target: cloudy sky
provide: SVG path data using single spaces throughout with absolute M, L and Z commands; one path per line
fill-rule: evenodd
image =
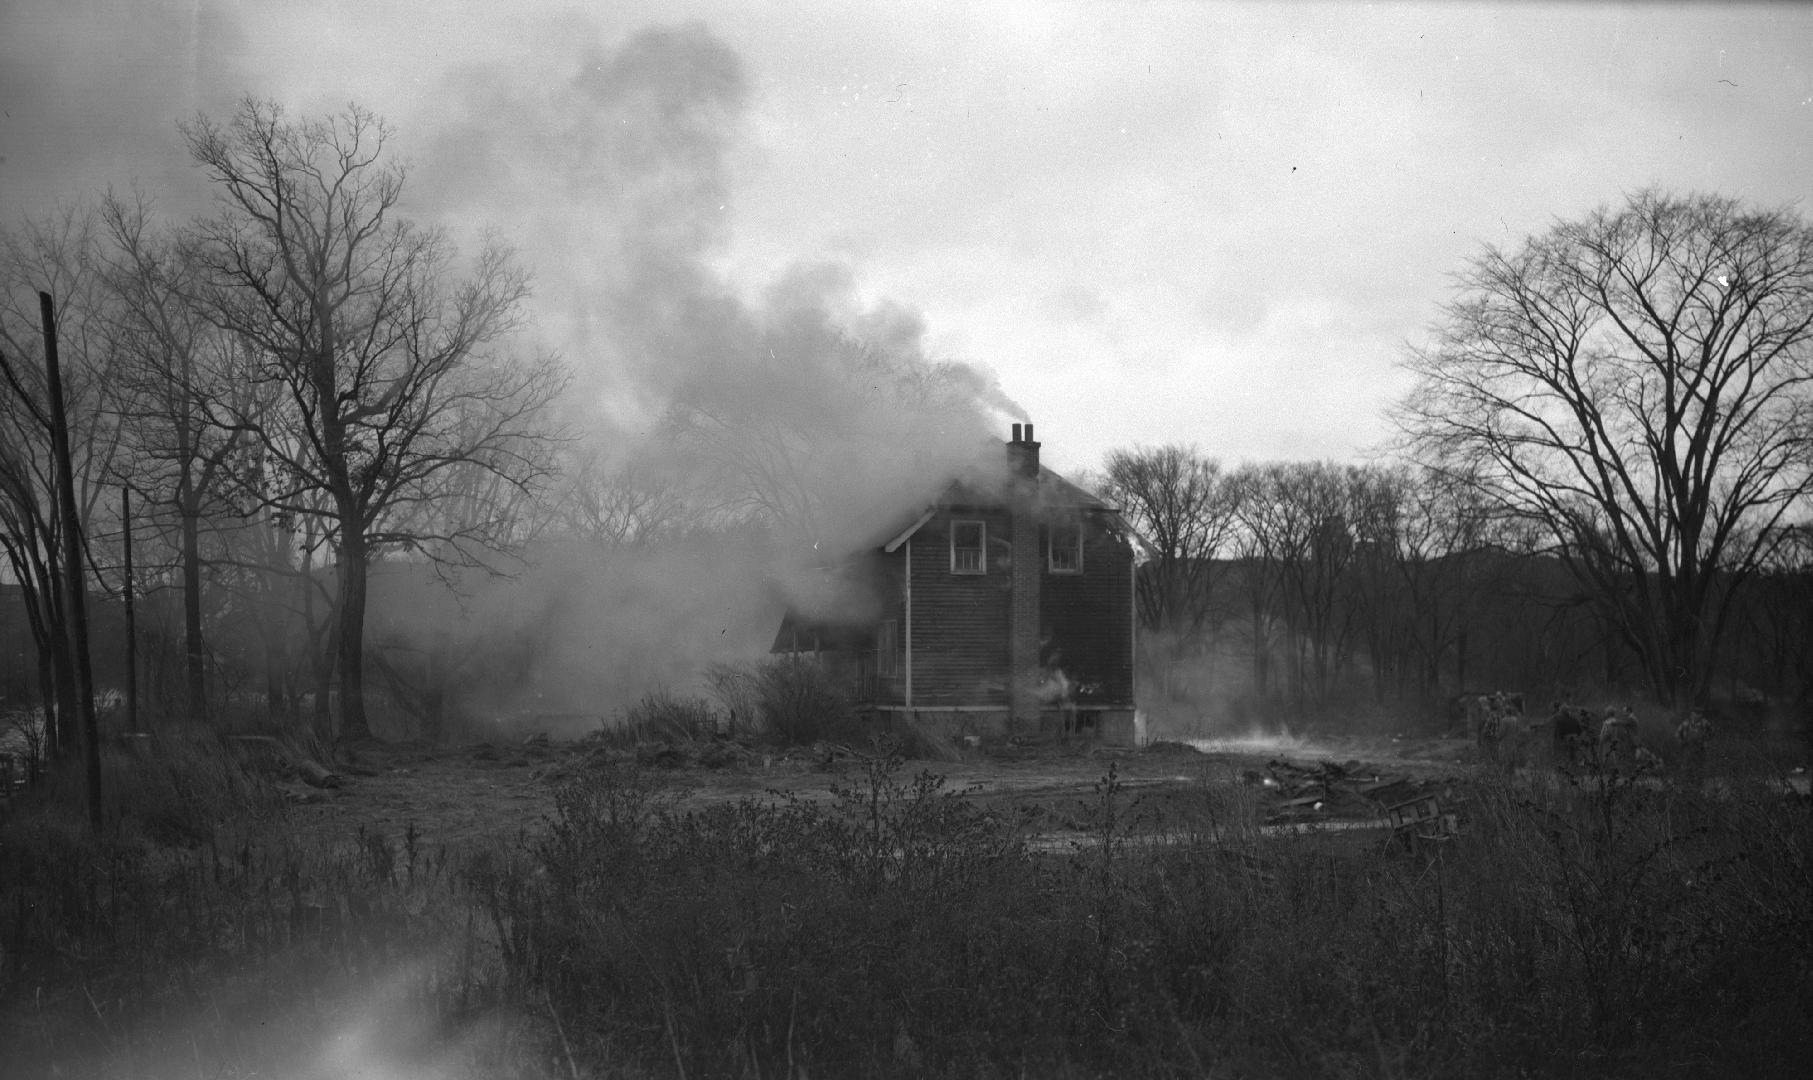
M 623 297 L 625 250 L 660 247 L 674 273 L 752 302 L 801 293 L 845 324 L 909 340 L 922 355 L 985 367 L 1037 427 L 1053 465 L 1091 468 L 1111 446 L 1186 440 L 1226 459 L 1353 457 L 1381 438 L 1380 407 L 1404 387 L 1393 361 L 1433 320 L 1452 272 L 1483 244 L 1507 244 L 1643 186 L 1719 192 L 1813 214 L 1813 6 L 1017 2 L 844 4 L 795 2 L 525 3 L 0 0 L 0 222 L 44 213 L 73 194 L 137 182 L 177 217 L 205 206 L 175 123 L 200 111 L 223 117 L 248 92 L 315 114 L 356 101 L 389 118 L 412 165 L 413 212 L 467 235 L 486 222 L 513 240 L 538 276 L 537 334 L 568 357 L 627 430 L 649 415 L 659 339 L 630 348 L 599 293 Z M 665 278 L 642 271 L 629 292 L 659 305 Z

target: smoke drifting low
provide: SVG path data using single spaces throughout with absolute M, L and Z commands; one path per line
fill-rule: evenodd
M 631 699 L 654 682 L 683 688 L 714 658 L 750 658 L 765 650 L 785 605 L 824 609 L 864 599 L 825 593 L 819 569 L 920 509 L 955 472 L 999 459 L 1001 418 L 1021 415 L 987 370 L 927 355 L 925 321 L 907 306 L 865 300 L 853 267 L 807 260 L 779 268 L 756 295 L 742 295 L 714 265 L 731 239 L 735 167 L 749 155 L 743 128 L 751 86 L 739 57 L 704 26 L 646 29 L 613 48 L 580 42 L 534 71 L 489 64 L 458 69 L 446 78 L 443 120 L 415 159 L 413 197 L 439 218 L 493 223 L 517 242 L 536 279 L 535 321 L 541 336 L 562 351 L 576 375 L 572 414 L 585 442 L 578 453 L 659 492 L 665 521 L 639 522 L 639 543 L 565 543 L 533 552 L 532 569 L 484 598 L 492 627 L 547 620 L 533 682 L 538 703 L 555 711 L 594 711 L 604 698 Z

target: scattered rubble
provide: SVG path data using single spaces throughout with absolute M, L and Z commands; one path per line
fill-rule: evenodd
M 1382 774 L 1377 768 L 1355 759 L 1343 762 L 1325 761 L 1303 764 L 1282 759 L 1269 760 L 1263 772 L 1249 768 L 1241 774 L 1247 783 L 1261 787 L 1278 799 L 1275 812 L 1265 819 L 1267 824 L 1301 823 L 1305 821 L 1386 817 L 1396 808 L 1432 801 L 1448 787 L 1448 780 Z

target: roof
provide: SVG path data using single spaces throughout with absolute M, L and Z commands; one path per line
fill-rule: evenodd
M 867 624 L 854 621 L 811 617 L 789 608 L 785 613 L 769 650 L 772 654 L 796 652 L 816 652 L 826 650 L 846 650 L 863 642 L 870 628 Z
M 980 482 L 966 476 L 952 481 L 937 500 L 909 520 L 903 518 L 873 545 L 888 553 L 894 552 L 922 528 L 940 509 L 955 506 L 1004 505 L 1008 500 L 998 483 Z M 1040 466 L 1036 501 L 1042 508 L 1107 515 L 1113 519 L 1117 531 L 1123 533 L 1137 547 L 1151 553 L 1150 545 L 1127 525 L 1116 508 L 1047 467 Z

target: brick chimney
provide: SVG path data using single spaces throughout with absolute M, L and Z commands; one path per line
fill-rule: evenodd
M 1034 478 L 1038 477 L 1040 466 L 1039 452 L 1041 444 L 1034 440 L 1033 425 L 1016 423 L 1012 425 L 1012 439 L 1007 445 L 1008 458 L 1015 474 L 1022 477 Z
M 1017 733 L 1029 733 L 1039 729 L 1041 705 L 1038 695 L 1041 681 L 1040 652 L 1042 562 L 1040 538 L 1040 519 L 1037 513 L 1040 443 L 1034 440 L 1033 425 L 1014 424 L 1007 450 L 1012 473 L 1007 489 L 1010 515 L 1010 596 L 1009 647 L 1010 729 Z

